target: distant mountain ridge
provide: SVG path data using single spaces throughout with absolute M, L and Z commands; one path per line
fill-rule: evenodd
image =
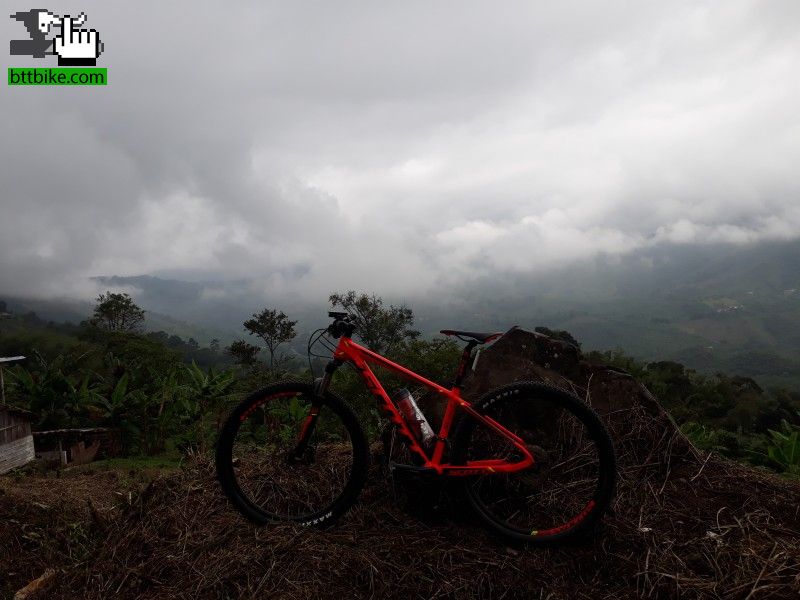
M 7 304 L 9 310 L 18 315 L 23 315 L 32 311 L 43 320 L 58 323 L 66 322 L 77 324 L 85 320 L 91 316 L 94 305 L 90 302 L 66 298 L 52 299 L 27 298 L 8 296 L 0 296 L 0 300 L 4 300 Z M 177 335 L 185 340 L 193 338 L 202 345 L 206 345 L 214 338 L 218 339 L 222 344 L 226 344 L 236 338 L 235 332 L 229 330 L 187 322 L 176 318 L 147 309 L 145 313 L 145 330 L 150 331 L 164 331 L 172 335 Z
M 534 279 L 521 278 L 505 289 L 503 298 L 483 293 L 473 304 L 480 315 L 503 315 L 502 320 L 519 320 L 568 330 L 589 349 L 622 348 L 635 356 L 649 360 L 671 358 L 703 371 L 718 370 L 756 376 L 768 384 L 800 382 L 800 241 L 740 247 L 720 246 L 674 246 L 654 249 L 620 258 L 600 258 Z M 487 319 L 499 325 L 496 318 Z
M 417 327 L 429 336 L 444 328 L 505 330 L 515 323 L 530 328 L 541 325 L 571 332 L 586 349 L 621 349 L 642 360 L 674 359 L 704 372 L 722 371 L 757 377 L 764 385 L 782 384 L 800 387 L 800 241 L 734 247 L 721 245 L 663 246 L 623 256 L 603 256 L 542 274 L 500 274 L 464 283 L 447 297 L 424 295 L 403 299 L 414 310 Z M 295 350 L 302 353 L 309 332 L 326 323 L 327 297 L 288 303 L 260 296 L 253 281 L 187 281 L 142 275 L 98 277 L 94 280 L 113 289 L 128 289 L 148 314 L 148 329 L 161 330 L 206 342 L 215 336 L 224 343 L 245 335 L 241 323 L 254 312 L 266 306 L 282 309 L 299 322 Z M 19 300 L 20 304 L 51 320 L 80 321 L 91 313 L 91 303 L 69 300 Z M 400 303 L 397 299 L 383 296 L 388 303 Z M 379 289 L 366 291 L 382 295 Z

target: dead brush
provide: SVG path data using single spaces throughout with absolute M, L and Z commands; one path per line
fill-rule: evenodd
M 568 547 L 536 550 L 506 547 L 458 515 L 458 499 L 450 499 L 436 519 L 419 518 L 394 496 L 381 465 L 374 463 L 360 503 L 332 529 L 316 530 L 287 525 L 253 527 L 230 508 L 219 490 L 211 464 L 202 455 L 180 472 L 152 482 L 151 486 L 102 515 L 103 527 L 92 527 L 94 552 L 74 562 L 65 561 L 46 597 L 55 599 L 156 598 L 537 598 L 562 599 L 663 598 L 786 599 L 800 596 L 800 484 L 695 450 L 641 386 L 631 378 L 569 363 L 545 373 L 553 383 L 570 381 L 575 392 L 599 409 L 612 432 L 620 471 L 613 508 L 594 537 Z M 520 370 L 505 370 L 509 379 L 532 378 L 544 370 L 533 360 L 518 358 L 532 353 L 532 342 L 523 352 L 519 343 L 497 350 L 497 360 L 517 360 Z M 51 565 L 30 551 L 24 556 L 38 576 Z M 21 509 L 0 494 L 0 522 Z M 488 350 L 480 359 L 483 366 L 494 360 Z M 41 511 L 26 510 L 31 519 L 44 518 Z M 62 480 L 47 485 L 69 485 Z

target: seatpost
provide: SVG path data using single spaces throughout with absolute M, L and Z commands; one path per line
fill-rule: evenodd
M 470 361 L 473 348 L 478 344 L 476 340 L 471 340 L 464 349 L 455 379 L 453 383 L 453 387 L 460 388 L 467 371 L 467 367 Z

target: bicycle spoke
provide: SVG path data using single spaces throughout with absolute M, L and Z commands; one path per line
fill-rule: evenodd
M 232 455 L 237 464 L 234 472 L 240 489 L 253 505 L 266 512 L 292 518 L 296 518 L 322 510 L 340 495 L 349 479 L 352 465 L 352 448 L 345 430 L 337 422 L 335 414 L 328 410 L 322 410 L 309 437 L 309 443 L 300 459 L 295 456 L 296 445 L 311 406 L 308 398 L 293 397 L 277 398 L 248 417 L 240 426 L 240 433 L 234 441 Z
M 474 501 L 489 515 L 505 526 L 526 535 L 539 530 L 550 530 L 571 522 L 582 512 L 592 499 L 599 483 L 600 467 L 597 449 L 584 424 L 572 413 L 542 399 L 521 398 L 501 403 L 490 415 L 495 420 L 524 441 L 534 459 L 534 466 L 522 472 L 508 474 L 479 476 L 469 484 Z M 471 436 L 467 459 L 472 460 L 499 458 L 510 460 L 519 453 L 510 442 L 480 424 L 475 426 Z

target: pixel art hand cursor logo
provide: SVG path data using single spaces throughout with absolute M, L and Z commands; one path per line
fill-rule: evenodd
M 45 9 L 33 9 L 26 12 L 20 12 L 10 15 L 10 18 L 20 21 L 26 26 L 30 40 L 10 40 L 10 54 L 43 58 L 48 55 L 57 55 L 59 66 L 95 66 L 97 60 L 104 48 L 96 29 L 79 29 L 87 20 L 86 13 L 80 13 L 75 19 L 69 15 L 60 16 Z M 51 29 L 60 28 L 60 34 L 51 38 L 47 37 Z

